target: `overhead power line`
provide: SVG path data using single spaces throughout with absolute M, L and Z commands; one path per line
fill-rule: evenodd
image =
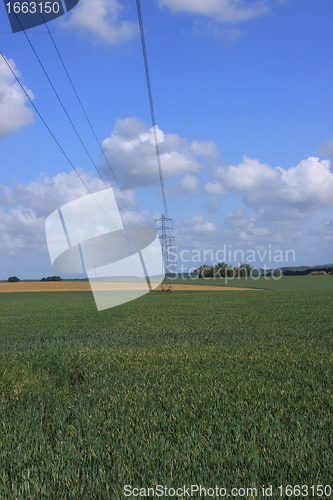
M 110 170 L 114 177 L 118 186 L 125 199 L 139 220 L 144 224 L 145 224 L 128 199 L 125 192 L 123 190 L 117 177 L 109 162 L 107 157 L 98 139 L 95 131 L 89 119 L 78 93 L 61 56 L 60 52 L 50 31 L 42 13 L 41 14 L 45 25 L 49 35 L 69 81 L 86 119 Z M 95 170 L 107 189 L 109 188 L 91 156 L 82 138 L 74 124 L 66 108 L 52 82 L 32 43 L 14 9 L 12 9 L 30 46 L 49 83 L 68 120 L 86 153 Z M 118 207 L 120 211 L 131 226 L 135 227 L 120 206 Z
M 106 216 L 118 232 L 119 229 L 98 201 L 82 177 L 77 169 L 74 165 L 57 139 L 49 126 L 38 109 L 27 91 L 20 81 L 18 77 L 6 58 L 1 51 L 0 54 L 6 64 L 16 80 L 21 89 L 29 101 L 35 111 L 43 123 L 53 139 L 72 168 L 75 172 L 85 187 L 102 211 Z M 138 246 L 131 240 L 120 230 L 120 234 L 132 247 L 137 248 L 140 254 L 141 248 Z M 136 230 L 137 226 L 133 226 L 136 231 L 141 235 L 143 235 L 140 231 Z M 108 191 L 109 189 L 108 185 L 107 187 Z
M 150 108 L 151 118 L 153 127 L 154 139 L 157 161 L 163 201 L 165 216 L 168 217 L 168 210 L 162 168 L 160 156 L 160 152 L 155 115 L 150 76 L 146 46 L 144 30 L 142 15 L 141 5 L 140 0 L 136 0 L 141 40 L 143 54 L 146 79 Z
M 119 181 L 106 155 L 104 150 L 101 145 L 94 128 L 89 118 L 81 99 L 80 98 L 77 91 L 72 79 L 61 55 L 57 45 L 50 31 L 47 23 L 44 18 L 43 13 L 42 16 L 43 20 L 54 47 L 69 81 L 87 122 L 100 149 L 103 156 L 117 184 L 128 204 L 135 214 L 139 220 L 143 223 L 144 222 L 134 208 L 126 195 L 125 191 L 123 190 Z
M 170 270 L 168 251 L 170 246 L 174 246 L 174 242 L 172 223 L 168 216 L 168 210 L 164 182 L 160 156 L 160 152 L 154 108 L 148 63 L 144 32 L 140 0 L 136 0 L 144 62 L 152 123 L 155 146 L 162 196 L 164 211 L 162 217 L 156 221 L 161 223 L 162 227 L 157 229 L 162 230 L 161 238 L 164 270 L 166 278 L 169 278 Z M 67 118 L 86 153 L 106 188 L 109 189 L 104 179 L 99 171 L 86 146 L 73 122 L 51 80 L 31 41 L 23 27 L 17 15 L 15 14 L 25 36 L 50 85 Z M 130 203 L 117 178 L 98 139 L 94 129 L 78 94 L 57 46 L 45 21 L 44 17 L 42 16 L 48 32 L 59 58 L 86 119 L 92 132 L 113 175 L 122 193 L 136 215 L 141 220 Z M 73 164 L 28 94 L 8 62 L 4 55 L 0 52 L 2 57 L 31 104 L 65 157 L 84 185 L 113 225 L 115 225 L 98 202 L 78 171 Z M 119 209 L 128 221 L 130 225 L 134 226 L 120 207 Z M 172 291 L 170 282 L 163 290 Z
M 37 114 L 43 123 L 53 139 L 63 154 L 66 159 L 80 179 L 83 184 L 86 188 L 88 192 L 92 195 L 96 202 L 114 226 L 117 230 L 118 229 L 114 223 L 110 218 L 103 208 L 95 198 L 93 193 L 88 186 L 70 159 L 57 139 L 45 120 L 32 100 L 32 99 L 20 81 L 18 77 L 13 69 L 2 52 L 0 54 L 22 90 Z
M 146 46 L 141 6 L 140 0 L 136 0 L 137 11 L 139 24 L 141 41 L 144 63 L 150 110 L 153 129 L 155 148 L 161 189 L 164 212 L 160 218 L 156 220 L 159 226 L 157 229 L 161 232 L 160 237 L 162 252 L 163 264 L 165 275 L 165 281 L 162 285 L 162 291 L 172 291 L 172 286 L 170 281 L 171 273 L 171 264 L 169 258 L 169 252 L 170 248 L 175 246 L 172 221 L 169 217 L 162 167 L 159 143 L 158 138 L 157 129 L 151 84 Z

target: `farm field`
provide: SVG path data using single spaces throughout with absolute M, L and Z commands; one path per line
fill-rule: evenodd
M 239 277 L 233 279 L 231 278 L 201 278 L 197 279 L 189 278 L 172 280 L 172 283 L 185 283 L 209 286 L 222 286 L 246 288 L 251 288 L 271 290 L 292 290 L 300 288 L 329 288 L 333 289 L 333 276 L 331 275 L 322 276 L 314 275 L 304 275 L 302 276 L 283 276 L 279 279 L 268 277 L 251 278 Z
M 273 485 L 274 498 L 288 498 L 278 493 L 278 485 L 330 485 L 333 491 L 332 465 L 333 461 L 332 419 L 333 415 L 333 361 L 332 276 L 304 276 L 268 281 L 264 292 L 178 291 L 172 294 L 152 293 L 132 302 L 97 313 L 90 291 L 0 293 L 0 499 L 29 499 L 122 499 L 124 485 L 144 488 L 162 485 L 174 488 L 194 484 L 210 487 L 257 487 L 262 498 L 260 485 Z M 333 498 L 328 489 L 314 498 Z M 255 498 L 244 494 L 241 498 Z
M 77 291 L 91 291 L 91 289 L 89 281 L 59 281 L 51 282 L 30 281 L 26 282 L 17 282 L 13 283 L 5 282 L 0 283 L 0 293 L 19 292 L 34 292 Z M 147 282 L 114 281 L 102 280 L 94 284 L 95 289 L 115 291 L 130 290 L 147 290 Z M 210 291 L 218 290 L 222 291 L 229 290 L 252 290 L 252 288 L 246 287 L 242 288 L 230 287 L 224 285 L 220 283 L 213 288 L 212 288 L 210 284 L 201 283 L 198 285 L 194 282 L 187 281 L 183 284 L 181 281 L 177 283 L 173 283 L 173 291 Z M 161 286 L 159 285 L 153 289 L 156 290 L 161 290 Z

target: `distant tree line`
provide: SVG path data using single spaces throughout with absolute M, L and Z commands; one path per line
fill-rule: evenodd
M 44 277 L 39 281 L 62 281 L 62 278 L 59 276 L 50 276 L 46 278 Z M 14 276 L 8 278 L 8 282 L 18 282 L 21 280 L 18 277 Z
M 198 268 L 194 271 L 198 276 L 200 278 L 218 278 L 231 277 L 229 278 L 236 277 L 249 277 L 253 268 L 248 264 L 241 264 L 237 267 L 232 267 L 225 263 L 222 262 L 212 266 L 207 265 L 203 265 Z
M 201 278 L 249 277 L 261 275 L 267 277 L 281 276 L 282 273 L 285 276 L 317 275 L 326 275 L 328 274 L 333 275 L 333 266 L 306 268 L 299 268 L 301 269 L 294 268 L 279 270 L 281 269 L 259 270 L 252 267 L 248 264 L 241 264 L 237 267 L 233 267 L 223 262 L 213 265 L 202 265 L 194 271 L 200 279 Z
M 330 267 L 318 268 L 319 267 L 311 268 L 307 268 L 298 270 L 296 269 L 287 269 L 283 271 L 283 275 L 288 276 L 297 276 L 313 274 L 333 274 L 333 267 L 328 266 Z
M 50 276 L 46 278 L 44 277 L 39 281 L 62 281 L 62 278 L 59 276 Z

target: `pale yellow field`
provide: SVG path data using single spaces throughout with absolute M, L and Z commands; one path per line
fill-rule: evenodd
M 63 291 L 88 291 L 92 290 L 88 281 L 60 281 L 58 282 L 26 282 L 0 283 L 0 292 L 40 292 Z M 189 285 L 172 284 L 172 291 L 226 291 L 231 290 L 235 291 L 240 290 L 256 290 L 251 288 L 245 288 L 221 286 Z M 114 282 L 103 282 L 95 283 L 95 288 L 102 290 L 145 290 L 146 286 L 145 283 Z M 160 285 L 155 290 L 161 290 Z

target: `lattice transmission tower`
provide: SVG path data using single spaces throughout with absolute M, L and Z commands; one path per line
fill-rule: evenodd
M 165 279 L 161 286 L 162 286 L 162 291 L 172 291 L 172 285 L 170 281 L 173 273 L 172 270 L 173 263 L 170 260 L 170 249 L 173 248 L 175 249 L 175 241 L 173 233 L 173 229 L 172 220 L 164 215 L 162 215 L 161 218 L 155 220 L 156 226 L 156 230 L 160 232 L 160 240 L 162 249 L 163 263 L 163 271 L 165 275 Z
M 173 264 L 170 260 L 170 253 L 171 248 L 176 249 L 173 228 L 173 221 L 169 217 L 164 182 L 160 156 L 160 150 L 159 146 L 152 93 L 147 54 L 143 24 L 140 0 L 136 0 L 141 40 L 144 62 L 147 86 L 150 108 L 153 130 L 157 162 L 161 188 L 164 212 L 160 218 L 155 220 L 156 228 L 159 232 L 162 251 L 162 262 L 165 278 L 161 286 L 163 291 L 172 292 L 172 285 L 170 280 L 172 275 L 172 268 Z

